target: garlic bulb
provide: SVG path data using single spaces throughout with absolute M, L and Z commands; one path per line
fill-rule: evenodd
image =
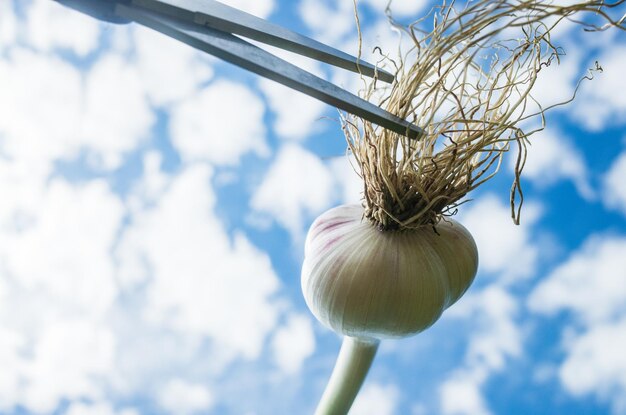
M 363 217 L 363 208 L 356 205 L 335 207 L 319 216 L 312 225 L 307 236 L 302 274 L 302 287 L 307 305 L 319 320 L 337 332 L 348 336 L 365 339 L 399 338 L 420 332 L 434 323 L 446 308 L 458 300 L 470 285 L 477 271 L 478 259 L 477 248 L 469 232 L 457 222 L 448 219 L 440 221 L 436 227 L 424 227 L 412 230 L 392 231 L 381 231 Z

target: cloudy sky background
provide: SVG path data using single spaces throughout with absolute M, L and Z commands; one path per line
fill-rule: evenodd
M 214 59 L 141 27 L 105 25 L 46 0 L 0 0 L 0 414 L 134 415 L 139 414 L 311 414 L 333 366 L 341 340 L 311 317 L 300 294 L 299 277 L 304 235 L 314 216 L 335 205 L 359 200 L 360 184 L 344 155 L 346 147 L 335 109 Z M 509 160 L 501 174 L 463 206 L 458 217 L 474 234 L 482 260 L 474 287 L 433 328 L 410 339 L 384 342 L 351 415 L 431 414 L 626 414 L 626 227 L 626 35 L 615 32 L 589 34 L 575 28 L 561 32 L 558 39 L 568 52 L 559 67 L 550 66 L 536 93 L 546 103 L 569 95 L 578 79 L 598 60 L 605 71 L 583 86 L 574 104 L 551 112 L 548 129 L 534 139 L 523 183 L 527 198 L 520 227 L 511 224 L 507 195 L 512 179 Z M 230 0 L 231 4 L 355 54 L 357 45 L 352 2 L 323 0 Z M 383 18 L 384 0 L 364 0 L 359 3 L 364 35 L 364 55 L 369 58 L 375 45 L 393 53 L 400 40 Z M 346 88 L 358 89 L 359 78 L 295 56 L 288 59 Z M 408 22 L 428 10 L 425 1 L 394 1 L 395 16 Z

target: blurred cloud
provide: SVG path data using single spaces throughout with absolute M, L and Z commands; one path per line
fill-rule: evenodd
M 626 376 L 626 357 L 622 352 L 626 346 L 626 281 L 623 276 L 626 265 L 626 238 L 614 235 L 594 235 L 589 238 L 578 251 L 574 252 L 566 261 L 558 266 L 541 281 L 530 295 L 528 305 L 534 312 L 550 316 L 562 311 L 574 317 L 561 332 L 565 357 L 560 366 L 559 377 L 565 389 L 575 396 L 593 394 L 600 400 L 610 402 L 616 415 L 626 410 Z
M 623 352 L 626 347 L 626 316 L 614 322 L 599 324 L 570 340 L 566 346 L 567 355 L 560 368 L 559 377 L 566 390 L 576 396 L 581 397 L 588 394 L 595 394 L 600 400 L 610 400 L 614 414 L 622 414 L 626 409 L 626 357 Z
M 49 174 L 53 160 L 75 156 L 80 138 L 80 128 L 77 124 L 82 111 L 82 85 L 80 72 L 71 65 L 56 57 L 50 57 L 19 48 L 14 48 L 8 58 L 0 60 L 0 113 L 0 137 L 5 138 L 0 141 L 0 151 L 4 156 L 25 164 L 30 164 L 36 173 Z
M 394 385 L 386 385 L 370 382 L 365 384 L 356 399 L 350 411 L 350 415 L 391 415 L 396 413 L 397 408 L 400 395 L 399 389 Z
M 109 329 L 95 325 L 89 321 L 73 320 L 67 318 L 63 320 L 50 322 L 39 335 L 33 351 L 33 359 L 25 364 L 23 376 L 28 380 L 22 391 L 24 399 L 21 403 L 34 412 L 53 412 L 62 399 L 100 399 L 105 392 L 101 382 L 112 373 L 115 354 L 115 338 Z
M 278 366 L 285 374 L 292 375 L 297 374 L 301 369 L 306 359 L 312 355 L 315 350 L 315 338 L 313 330 L 313 326 L 309 317 L 301 314 L 292 314 L 288 319 L 285 325 L 279 328 L 274 334 L 272 341 L 272 348 L 275 362 Z
M 524 179 L 530 180 L 541 189 L 565 180 L 571 180 L 582 197 L 590 201 L 594 196 L 594 192 L 589 182 L 588 170 L 581 152 L 571 142 L 564 132 L 550 128 L 531 136 L 527 159 L 523 172 Z M 516 159 L 510 156 L 511 169 Z
M 300 17 L 313 33 L 313 38 L 332 45 L 342 44 L 342 50 L 356 54 L 355 49 L 359 43 L 355 38 L 357 24 L 353 1 L 334 2 L 330 0 L 301 0 L 299 4 L 299 13 Z M 363 5 L 376 13 L 373 14 L 380 17 L 373 25 L 362 25 L 364 39 L 363 58 L 368 59 L 371 55 L 371 46 L 380 46 L 386 51 L 390 51 L 385 47 L 389 45 L 393 51 L 398 47 L 397 43 L 380 42 L 373 44 L 367 40 L 373 37 L 380 40 L 379 36 L 386 36 L 386 31 L 378 30 L 384 26 L 391 28 L 384 13 L 389 0 L 367 0 L 357 4 L 357 9 L 361 14 Z M 392 0 L 391 9 L 394 17 L 415 17 L 429 3 L 421 0 Z
M 539 248 L 532 238 L 532 228 L 541 215 L 541 207 L 536 203 L 525 202 L 520 226 L 514 225 L 511 216 L 510 206 L 504 204 L 499 198 L 492 194 L 488 194 L 478 199 L 470 202 L 462 207 L 458 219 L 473 235 L 480 253 L 479 274 L 486 273 L 504 281 L 511 282 L 521 278 L 527 278 L 533 276 L 536 270 L 539 252 Z
M 328 125 L 320 119 L 329 107 L 320 101 L 270 80 L 261 79 L 258 84 L 268 100 L 269 106 L 276 116 L 273 127 L 275 132 L 282 138 L 297 140 L 302 140 Z M 301 68 L 313 73 L 319 72 L 318 65 L 312 61 L 293 56 L 289 58 L 290 63 L 295 64 Z
M 222 0 L 221 2 L 228 5 L 232 7 L 238 8 L 256 16 L 263 18 L 267 18 L 276 8 L 276 4 L 274 0 Z
M 81 151 L 85 151 L 93 167 L 108 169 L 119 167 L 124 154 L 129 152 L 145 139 L 154 120 L 153 113 L 149 107 L 136 70 L 121 58 L 113 54 L 105 56 L 88 73 L 83 74 L 72 65 L 58 58 L 15 48 L 7 60 L 0 60 L 0 112 L 4 113 L 0 121 L 0 134 L 7 136 L 0 149 L 7 156 L 32 165 L 43 174 L 48 174 L 55 160 L 69 160 L 78 157 Z M 124 111 L 119 110 L 123 104 Z
M 397 17 L 416 17 L 416 14 L 426 7 L 429 3 L 424 0 L 367 0 L 364 2 L 374 9 L 377 13 L 382 14 L 388 5 L 389 5 L 393 15 Z
M 19 353 L 26 344 L 26 340 L 22 334 L 16 330 L 6 327 L 6 323 L 0 324 L 0 364 L 4 374 L 0 378 L 0 410 L 7 411 L 11 410 L 14 406 L 22 401 L 20 397 L 21 390 L 20 379 L 22 376 L 24 362 Z M 2 292 L 0 292 L 0 299 L 4 305 L 5 298 L 1 296 Z M 5 312 L 1 307 L 0 311 Z M 2 279 L 0 279 L 0 284 L 2 284 Z
M 471 295 L 466 302 L 465 307 L 469 307 L 478 322 L 478 332 L 472 334 L 467 350 L 466 360 L 470 366 L 481 367 L 489 370 L 496 371 L 504 369 L 506 365 L 506 359 L 520 356 L 522 352 L 522 343 L 523 339 L 521 331 L 516 321 L 519 315 L 519 308 L 518 301 L 510 291 L 496 285 L 491 285 L 475 295 Z
M 169 413 L 184 415 L 198 413 L 205 413 L 210 410 L 214 402 L 214 399 L 210 391 L 204 385 L 190 383 L 180 379 L 174 379 L 167 383 L 159 395 L 159 405 Z
M 8 46 L 14 42 L 16 37 L 17 32 L 16 28 L 17 28 L 15 16 L 13 12 L 13 4 L 10 2 L 5 1 L 5 2 L 0 3 L 0 44 L 3 50 Z
M 603 187 L 602 198 L 607 207 L 621 211 L 626 215 L 626 185 L 625 181 L 626 175 L 626 152 L 622 152 L 613 162 L 603 179 Z
M 510 291 L 496 283 L 488 286 L 478 292 L 470 292 L 457 304 L 447 311 L 447 316 L 472 321 L 472 330 L 467 341 L 467 347 L 463 364 L 450 375 L 439 387 L 440 408 L 444 414 L 491 414 L 481 390 L 490 375 L 505 370 L 508 360 L 522 356 L 523 334 L 518 322 L 519 314 L 519 302 Z
M 113 279 L 113 266 L 108 255 L 122 216 L 122 204 L 104 182 L 96 180 L 76 187 L 56 178 L 45 185 L 41 177 L 29 175 L 27 170 L 22 172 L 19 164 L 0 161 L 0 181 L 5 200 L 0 211 L 0 279 L 0 361 L 4 370 L 0 382 L 0 407 L 9 410 L 18 404 L 34 412 L 52 412 L 63 399 L 87 398 L 98 399 L 103 395 L 103 379 L 111 375 L 115 354 L 116 336 L 102 321 L 117 296 L 118 291 Z
M 215 197 L 210 187 L 211 169 L 207 166 L 198 165 L 188 169 L 175 178 L 154 206 L 142 212 L 136 212 L 119 245 L 120 273 L 133 284 L 147 284 L 146 295 L 145 318 L 151 322 L 180 332 L 206 336 L 212 340 L 217 348 L 223 348 L 226 361 L 236 358 L 258 359 L 269 332 L 277 325 L 278 305 L 272 301 L 280 285 L 267 255 L 253 246 L 244 235 L 237 233 L 231 239 L 213 212 Z
M 259 213 L 266 214 L 291 233 L 293 240 L 298 241 L 302 239 L 304 223 L 331 206 L 334 196 L 334 180 L 328 169 L 316 155 L 295 144 L 285 144 L 278 153 L 276 159 L 252 197 L 250 206 Z
M 212 78 L 213 72 L 207 58 L 203 57 L 201 53 L 177 41 L 155 31 L 138 27 L 132 31 L 132 43 L 134 47 L 134 56 L 142 84 L 152 104 L 158 107 L 169 107 L 174 103 L 193 95 L 203 83 Z
M 47 318 L 46 322 L 37 332 L 29 333 L 32 343 L 27 343 L 25 336 L 4 329 L 0 330 L 0 360 L 3 364 L 3 375 L 0 379 L 0 409 L 11 411 L 15 405 L 20 405 L 28 411 L 36 413 L 51 413 L 62 400 L 80 398 L 100 400 L 104 392 L 101 382 L 111 374 L 115 352 L 115 336 L 106 328 L 86 319 L 65 316 L 61 319 Z M 28 350 L 27 356 L 23 353 Z
M 143 172 L 141 179 L 135 182 L 129 195 L 127 202 L 130 211 L 136 212 L 144 208 L 149 205 L 153 205 L 164 192 L 171 181 L 171 176 L 162 171 L 163 156 L 160 152 L 153 150 L 145 153 L 142 160 Z
M 331 0 L 300 0 L 298 8 L 299 18 L 310 28 L 313 33 L 313 37 L 317 40 L 332 45 L 336 45 L 340 39 L 356 27 L 356 22 L 354 16 L 354 4 L 350 1 L 345 1 L 335 2 Z
M 600 131 L 607 127 L 623 123 L 626 119 L 626 96 L 615 92 L 626 90 L 626 79 L 623 75 L 626 71 L 626 62 L 623 58 L 626 53 L 626 45 L 611 42 L 604 47 L 598 61 L 604 70 L 600 73 L 596 73 L 594 81 L 584 83 L 572 109 L 572 113 L 576 120 L 592 131 Z
M 107 311 L 117 295 L 117 289 L 112 278 L 113 269 L 108 252 L 112 245 L 122 217 L 122 204 L 103 181 L 93 181 L 86 185 L 74 187 L 60 180 L 54 180 L 33 205 L 21 205 L 18 195 L 15 208 L 5 211 L 8 216 L 0 219 L 4 223 L 10 224 L 13 219 L 13 228 L 0 233 L 0 257 L 8 274 L 26 295 L 32 295 L 44 290 L 48 297 L 70 312 L 98 316 Z M 21 223 L 15 223 L 16 218 L 24 218 Z M 85 238 L 87 228 L 89 238 Z
M 565 311 L 573 313 L 578 320 L 586 324 L 592 324 L 609 320 L 626 314 L 626 281 L 623 276 L 626 265 L 626 238 L 618 236 L 604 235 L 596 235 L 589 238 L 579 250 L 575 252 L 563 263 L 558 266 L 544 278 L 536 287 L 529 298 L 529 307 L 534 311 L 542 314 L 553 315 L 558 312 Z
M 567 55 L 559 56 L 559 60 L 553 60 L 551 64 L 542 68 L 532 92 L 532 97 L 545 108 L 570 100 L 574 94 L 575 90 L 576 84 L 581 77 L 587 74 L 586 69 L 581 66 L 583 63 L 583 54 L 577 50 L 575 46 L 570 44 L 568 40 L 563 40 L 558 44 L 564 44 L 563 47 L 567 51 Z M 567 24 L 559 27 L 563 30 L 570 30 L 575 26 L 572 24 Z M 532 108 L 534 112 L 538 108 Z M 580 102 L 577 99 L 575 103 Z M 563 109 L 568 107 L 559 107 Z
M 49 52 L 59 49 L 67 49 L 79 56 L 85 56 L 97 49 L 100 33 L 100 27 L 98 21 L 88 16 L 65 7 L 54 1 L 46 1 L 38 0 L 33 2 L 29 8 L 26 23 L 26 40 L 39 51 Z
M 483 382 L 481 374 L 474 372 L 457 372 L 450 378 L 441 385 L 439 393 L 440 394 L 441 412 L 446 415 L 487 415 L 491 413 L 487 408 L 487 405 L 480 389 Z
M 177 105 L 173 108 L 170 129 L 173 144 L 185 161 L 205 160 L 215 164 L 236 165 L 244 154 L 253 152 L 261 156 L 267 156 L 269 150 L 266 143 L 266 128 L 264 124 L 265 107 L 260 98 L 244 85 L 224 80 L 218 80 Z
M 142 86 L 141 77 L 138 68 L 115 54 L 111 54 L 102 57 L 89 73 L 85 85 L 85 110 L 79 120 L 86 141 L 85 145 L 92 153 L 91 161 L 98 166 L 110 169 L 117 168 L 121 164 L 123 154 L 135 149 L 141 142 L 147 140 L 150 129 L 155 119 Z
M 139 412 L 133 409 L 126 408 L 119 410 L 115 410 L 111 404 L 102 402 L 92 403 L 75 402 L 75 403 L 70 404 L 65 413 L 65 415 L 139 415 Z
M 357 172 L 358 168 L 356 161 L 353 156 L 343 156 L 332 159 L 330 163 L 330 168 L 339 188 L 341 191 L 341 203 L 348 204 L 361 204 L 364 189 L 362 180 Z
M 354 56 L 358 56 L 360 51 L 360 57 L 380 68 L 395 74 L 396 68 L 389 59 L 398 62 L 401 55 L 406 54 L 415 44 L 410 38 L 393 26 L 383 17 L 369 25 L 361 28 L 361 44 L 354 30 L 349 33 L 337 47 Z M 354 93 L 358 93 L 364 90 L 370 79 L 335 67 L 333 73 L 333 82 Z M 385 95 L 385 90 L 381 88 L 369 101 L 376 102 Z M 378 87 L 383 86 L 379 80 Z

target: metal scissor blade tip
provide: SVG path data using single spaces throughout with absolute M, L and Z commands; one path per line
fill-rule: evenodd
M 411 139 L 419 140 L 424 134 L 424 130 L 416 125 L 411 123 L 396 116 L 379 108 L 379 110 L 374 113 L 370 108 L 365 108 L 365 112 L 361 116 L 364 118 L 369 120 L 382 127 L 394 132 L 405 136 Z
M 408 127 L 405 134 L 408 138 L 415 139 L 421 139 L 424 134 L 424 133 L 423 129 L 419 127 L 414 124 L 408 124 Z
M 394 79 L 395 81 L 395 76 L 392 74 L 381 69 L 376 69 L 376 72 L 377 78 L 384 82 L 389 83 L 393 83 Z

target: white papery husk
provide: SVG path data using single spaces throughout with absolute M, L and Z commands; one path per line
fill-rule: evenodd
M 302 288 L 307 305 L 320 321 L 338 333 L 353 337 L 382 339 L 403 337 L 420 332 L 432 325 L 440 316 L 444 310 L 459 299 L 473 281 L 478 265 L 477 249 L 471 234 L 459 223 L 449 219 L 441 220 L 437 225 L 397 231 L 382 231 L 363 216 L 365 210 L 359 205 L 346 205 L 331 209 L 318 217 L 312 225 L 307 236 L 302 274 Z

